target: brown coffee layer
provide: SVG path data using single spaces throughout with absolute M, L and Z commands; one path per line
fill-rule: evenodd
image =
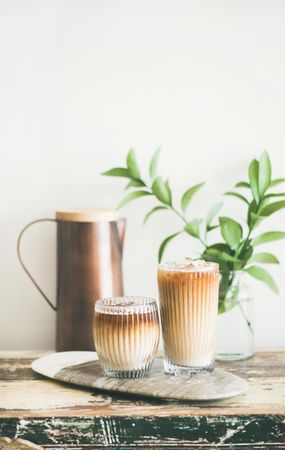
M 157 311 L 144 313 L 124 314 L 115 314 L 95 311 L 94 319 L 99 327 L 114 327 L 118 328 L 123 327 L 124 329 L 127 327 L 139 327 L 145 324 L 152 325 L 150 324 L 157 325 L 157 320 L 158 315 Z

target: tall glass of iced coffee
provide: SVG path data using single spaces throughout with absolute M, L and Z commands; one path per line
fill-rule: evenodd
M 185 259 L 183 263 L 170 262 L 158 265 L 158 281 L 160 301 L 160 308 L 164 350 L 164 367 L 166 373 L 177 375 L 194 373 L 213 370 L 214 364 L 215 330 L 218 306 L 219 272 L 219 264 L 198 260 Z

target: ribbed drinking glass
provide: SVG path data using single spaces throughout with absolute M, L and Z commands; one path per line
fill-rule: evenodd
M 214 363 L 215 333 L 218 306 L 219 274 L 219 266 L 215 263 L 187 259 L 182 263 L 171 263 L 160 264 L 158 270 L 158 280 L 162 329 L 164 349 L 164 367 L 166 373 L 177 375 L 213 370 Z
M 160 333 L 158 309 L 156 301 L 153 299 L 142 297 L 116 297 L 97 300 L 95 304 L 94 324 L 93 329 L 95 347 L 101 364 L 106 374 L 111 377 L 128 378 L 136 378 L 144 376 L 150 369 L 153 360 L 158 346 Z

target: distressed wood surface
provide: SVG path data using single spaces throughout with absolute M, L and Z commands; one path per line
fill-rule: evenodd
M 166 399 L 183 400 L 202 401 L 219 400 L 239 395 L 247 391 L 247 382 L 238 376 L 219 368 L 210 373 L 209 372 L 193 375 L 190 377 L 185 375 L 177 377 L 164 374 L 163 361 L 162 357 L 155 358 L 150 372 L 148 376 L 136 379 L 128 379 L 110 378 L 105 375 L 97 356 L 96 352 L 59 352 L 38 359 L 32 363 L 32 369 L 38 373 L 56 380 L 67 382 L 77 386 L 89 387 L 114 392 L 118 392 L 136 395 Z
M 285 394 L 285 351 L 276 352 L 258 353 L 251 359 L 237 362 L 217 364 L 244 378 L 249 382 L 249 389 L 247 393 L 231 399 L 218 402 L 204 403 L 187 403 L 145 398 L 133 397 L 121 394 L 88 389 L 76 388 L 64 383 L 51 381 L 33 372 L 30 367 L 31 363 L 38 355 L 34 354 L 26 358 L 24 354 L 20 354 L 9 357 L 8 353 L 0 355 L 0 417 L 41 417 L 66 416 L 70 417 L 86 415 L 91 416 L 136 415 L 145 416 L 158 414 L 163 415 L 214 415 L 218 414 L 235 415 L 246 414 L 250 415 L 261 414 L 284 414 Z
M 257 353 L 254 358 L 244 361 L 218 364 L 249 381 L 248 393 L 225 401 L 202 403 L 176 402 L 172 401 L 133 397 L 125 395 L 72 387 L 64 383 L 54 382 L 32 372 L 30 368 L 31 360 L 39 356 L 38 354 L 2 353 L 0 361 L 0 436 L 5 436 L 11 439 L 21 438 L 42 446 L 46 449 L 94 450 L 101 447 L 124 449 L 137 447 L 146 448 L 177 448 L 181 446 L 188 448 L 285 448 L 285 351 Z

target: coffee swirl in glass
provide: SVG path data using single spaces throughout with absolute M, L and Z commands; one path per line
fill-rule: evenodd
M 111 377 L 128 378 L 135 378 L 142 377 L 149 371 L 157 349 L 159 341 L 160 331 L 158 309 L 156 301 L 153 299 L 141 297 L 119 297 L 113 298 L 100 299 L 95 304 L 95 309 L 93 331 L 95 347 L 101 364 L 106 374 Z
M 160 309 L 164 350 L 164 367 L 166 373 L 178 375 L 184 373 L 189 374 L 204 371 L 213 371 L 214 363 L 215 333 L 218 306 L 219 274 L 219 264 L 203 261 L 186 259 L 183 263 L 170 262 L 158 265 L 158 280 L 160 303 Z

